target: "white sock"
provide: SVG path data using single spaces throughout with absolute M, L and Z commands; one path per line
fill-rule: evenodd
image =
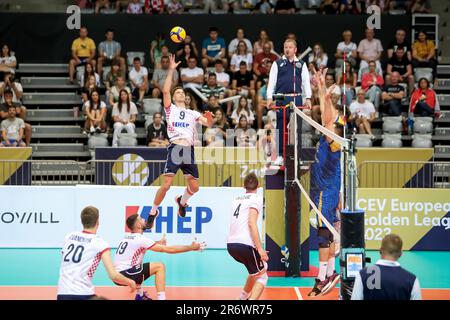
M 165 292 L 157 292 L 157 300 L 166 300 L 166 297 Z
M 144 294 L 143 289 L 142 287 L 138 287 L 136 291 L 139 296 L 143 296 L 143 292 Z
M 156 215 L 156 211 L 158 206 L 154 204 L 153 204 L 150 214 L 150 215 L 154 216 L 152 215 Z
M 333 257 L 328 260 L 327 271 L 327 277 L 328 277 L 332 276 L 335 270 L 335 257 Z
M 248 293 L 243 290 L 240 295 L 239 300 L 247 300 L 250 295 L 250 293 Z
M 324 281 L 326 277 L 327 269 L 328 262 L 324 262 L 320 261 L 319 265 L 319 271 L 318 278 L 320 281 Z
M 186 187 L 186 188 L 180 202 L 184 206 L 186 205 L 188 200 L 194 193 L 192 193 L 189 189 L 189 187 Z

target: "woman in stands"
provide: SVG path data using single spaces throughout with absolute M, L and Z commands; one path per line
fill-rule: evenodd
M 106 104 L 100 100 L 100 96 L 99 92 L 95 89 L 91 93 L 88 101 L 84 105 L 83 107 L 86 117 L 85 127 L 91 134 L 105 132 L 106 130 L 106 115 L 107 111 Z
M 114 123 L 114 129 L 112 146 L 117 148 L 118 144 L 118 137 L 124 128 L 128 133 L 133 134 L 135 133 L 135 123 L 138 112 L 136 105 L 130 101 L 129 93 L 125 90 L 120 90 L 120 101 L 117 103 L 115 103 L 112 111 L 112 115 Z
M 225 115 L 222 109 L 218 108 L 215 112 L 214 124 L 211 128 L 207 128 L 205 132 L 205 137 L 207 147 L 223 147 L 227 136 L 226 132 L 229 128 Z
M 179 55 L 179 59 L 181 62 L 178 68 L 179 68 L 179 70 L 183 68 L 188 68 L 188 62 L 191 57 L 193 57 L 197 59 L 197 57 L 195 54 L 193 47 L 191 43 L 187 43 L 183 45 L 182 53 Z
M 259 38 L 254 44 L 253 47 L 253 54 L 254 56 L 258 54 L 259 53 L 263 52 L 263 47 L 265 43 L 269 43 L 271 47 L 271 52 L 274 52 L 274 45 L 272 41 L 269 38 L 268 34 L 266 30 L 263 29 L 260 31 Z
M 86 86 L 87 80 L 88 82 L 90 76 L 94 76 L 95 80 L 95 85 L 98 87 L 100 84 L 100 77 L 94 70 L 91 64 L 90 65 L 89 63 L 85 65 L 84 74 L 81 75 L 80 81 L 80 85 L 82 86 Z
M 410 103 L 410 112 L 416 115 L 421 116 L 434 116 L 439 119 L 440 115 L 440 107 L 438 99 L 435 91 L 432 88 L 431 90 L 429 81 L 425 78 L 420 78 L 417 89 L 412 92 Z
M 357 83 L 357 74 L 354 70 L 349 61 L 346 61 L 346 65 L 345 72 L 346 73 L 345 80 L 345 99 L 346 100 L 341 103 L 345 103 L 346 106 L 350 106 L 350 105 L 355 97 L 355 90 Z M 338 73 L 337 78 L 337 82 L 340 87 L 341 87 L 342 91 L 344 91 L 344 78 L 343 73 L 342 71 Z
M 249 124 L 246 116 L 245 115 L 241 115 L 239 119 L 239 123 L 235 129 L 236 142 L 238 147 L 256 147 L 257 135 L 255 130 L 249 128 Z
M 245 41 L 241 40 L 238 43 L 237 48 L 235 52 L 232 56 L 230 65 L 231 69 L 232 72 L 236 72 L 239 71 L 239 66 L 242 61 L 246 62 L 248 72 L 252 70 L 253 61 L 253 57 L 252 54 L 247 52 L 247 45 Z
M 3 81 L 5 74 L 14 73 L 15 73 L 15 69 L 17 65 L 17 61 L 15 56 L 11 55 L 11 51 L 8 45 L 4 44 L 1 48 L 0 55 L 0 81 Z
M 191 93 L 190 92 L 186 92 L 185 99 L 185 104 L 187 108 L 192 110 L 200 112 L 199 107 L 198 109 L 197 103 L 195 99 Z
M 436 78 L 437 72 L 436 49 L 435 45 L 433 41 L 428 39 L 427 33 L 423 31 L 418 33 L 417 39 L 414 43 L 412 47 L 412 55 L 413 59 L 412 62 L 413 68 L 431 68 L 433 73 L 433 79 L 435 79 L 435 84 L 437 84 L 437 80 Z
M 323 46 L 319 43 L 315 43 L 313 47 L 313 51 L 309 54 L 308 59 L 308 63 L 313 63 L 316 68 L 316 69 L 320 69 L 328 67 L 327 66 L 328 61 L 328 57 L 327 55 L 324 51 Z
M 238 106 L 233 112 L 231 116 L 232 121 L 234 125 L 238 125 L 241 120 L 240 119 L 242 115 L 244 115 L 249 126 L 252 126 L 255 119 L 254 114 L 250 108 L 249 109 L 248 101 L 245 97 L 241 97 L 239 100 Z

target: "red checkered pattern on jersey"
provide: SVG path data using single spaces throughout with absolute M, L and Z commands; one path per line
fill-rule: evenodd
M 132 258 L 131 266 L 140 265 L 142 263 L 143 257 L 146 250 L 146 248 L 141 247 L 135 252 Z
M 87 273 L 89 278 L 92 278 L 100 262 L 101 258 L 103 252 L 101 252 L 96 255 L 92 264 Z

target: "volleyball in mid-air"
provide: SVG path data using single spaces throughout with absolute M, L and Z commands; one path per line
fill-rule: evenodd
M 172 41 L 176 43 L 180 43 L 183 42 L 186 36 L 186 32 L 185 29 L 179 26 L 176 26 L 172 28 L 170 32 L 170 37 Z

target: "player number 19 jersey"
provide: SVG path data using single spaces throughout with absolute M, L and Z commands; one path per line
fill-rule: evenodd
M 137 233 L 126 233 L 124 239 L 120 243 L 117 249 L 115 257 L 115 267 L 117 271 L 121 272 L 132 268 L 132 267 L 141 265 L 146 251 L 155 245 L 155 241 L 141 234 Z
M 253 208 L 257 210 L 258 214 L 262 214 L 263 206 L 263 198 L 255 193 L 246 193 L 246 194 L 236 197 L 233 202 L 231 221 L 230 230 L 228 238 L 227 243 L 238 243 L 248 245 L 254 247 L 256 246 L 252 239 L 250 233 L 249 224 L 248 226 L 250 209 Z
M 76 231 L 66 235 L 64 245 L 62 251 L 62 258 L 60 270 L 60 276 L 58 286 L 58 295 L 91 295 L 95 294 L 92 279 L 95 272 L 100 262 L 103 253 L 110 249 L 108 243 L 94 234 Z

